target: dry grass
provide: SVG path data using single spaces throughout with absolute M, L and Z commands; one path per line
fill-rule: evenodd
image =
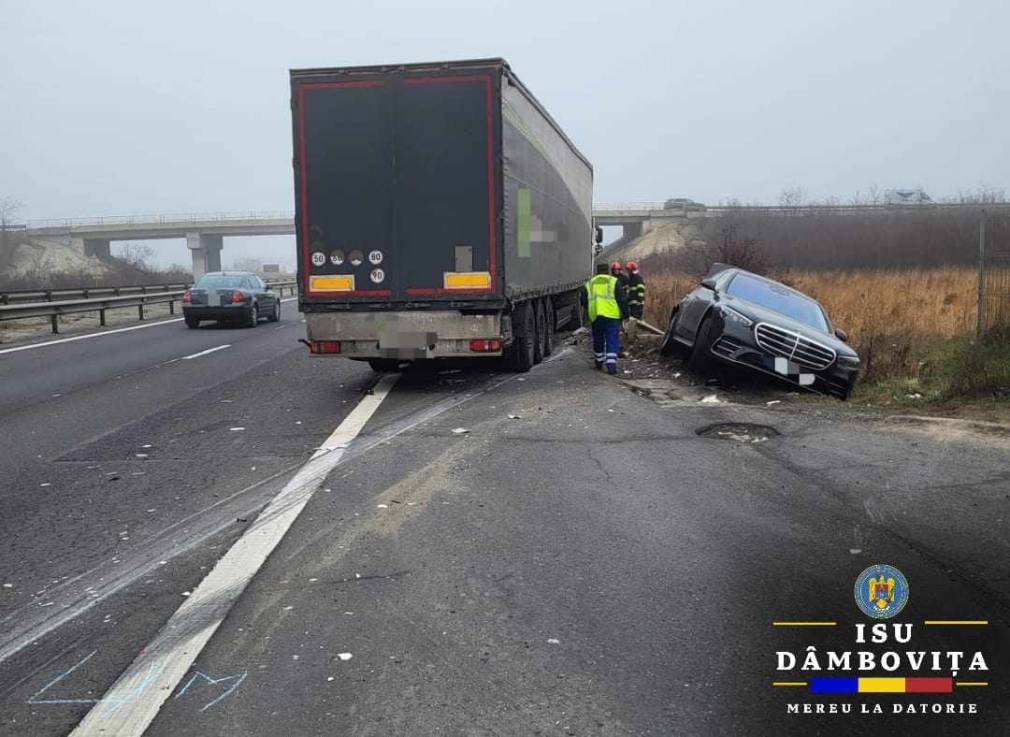
M 862 357 L 862 384 L 901 385 L 903 394 L 930 393 L 936 398 L 970 394 L 1003 396 L 1007 391 L 1007 344 L 1001 340 L 990 341 L 986 367 L 972 365 L 968 357 L 982 353 L 972 348 L 976 316 L 976 271 L 969 267 L 946 267 L 933 269 L 824 271 L 790 271 L 771 275 L 822 302 L 835 324 L 848 332 L 849 342 Z M 697 283 L 697 279 L 680 273 L 647 274 L 646 320 L 665 328 L 674 305 Z
M 777 279 L 817 299 L 827 310 L 835 324 L 845 329 L 856 344 L 869 335 L 892 334 L 950 337 L 974 330 L 976 314 L 976 270 L 964 267 L 898 271 L 830 271 L 826 272 L 790 271 L 772 275 Z M 681 274 L 664 273 L 649 276 L 646 318 L 658 326 L 665 326 L 673 307 L 698 282 L 695 278 Z

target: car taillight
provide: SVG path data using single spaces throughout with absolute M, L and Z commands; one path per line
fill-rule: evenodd
M 339 341 L 311 341 L 309 344 L 310 352 L 313 354 L 339 354 L 341 351 L 341 345 Z
M 182 298 L 182 302 L 185 304 L 192 304 L 192 295 L 190 291 L 186 290 Z
M 470 350 L 473 352 L 496 352 L 501 350 L 501 340 L 496 338 L 494 339 L 475 339 L 470 341 Z
M 234 304 L 238 304 L 244 302 L 244 294 L 240 291 L 237 290 L 232 293 L 231 298 L 231 302 Z

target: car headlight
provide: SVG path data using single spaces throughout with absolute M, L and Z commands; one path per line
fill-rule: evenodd
M 837 365 L 842 368 L 849 369 L 859 369 L 860 365 L 860 361 L 857 356 L 837 355 Z
M 741 313 L 727 306 L 721 306 L 721 312 L 726 320 L 736 323 L 745 327 L 749 327 L 753 325 L 753 321 Z

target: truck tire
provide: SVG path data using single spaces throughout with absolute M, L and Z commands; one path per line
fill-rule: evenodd
M 536 339 L 535 315 L 530 302 L 524 302 L 517 306 L 512 313 L 513 343 L 509 350 L 508 363 L 511 370 L 518 372 L 527 372 L 534 366 L 534 347 Z
M 534 350 L 534 364 L 540 364 L 545 356 L 545 348 L 547 325 L 544 303 L 542 299 L 538 299 L 533 302 L 535 314 L 535 326 L 536 332 Z
M 556 316 L 552 299 L 548 297 L 544 299 L 546 328 L 544 335 L 544 357 L 552 355 L 554 344 L 554 335 L 556 328 Z

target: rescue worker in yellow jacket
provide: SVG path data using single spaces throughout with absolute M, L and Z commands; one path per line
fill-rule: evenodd
M 628 308 L 625 290 L 616 277 L 608 273 L 608 264 L 597 264 L 595 276 L 587 282 L 581 296 L 582 304 L 586 307 L 592 327 L 594 361 L 596 370 L 600 370 L 605 366 L 610 375 L 616 374 L 619 348 L 619 333 L 622 319 L 627 316 Z

